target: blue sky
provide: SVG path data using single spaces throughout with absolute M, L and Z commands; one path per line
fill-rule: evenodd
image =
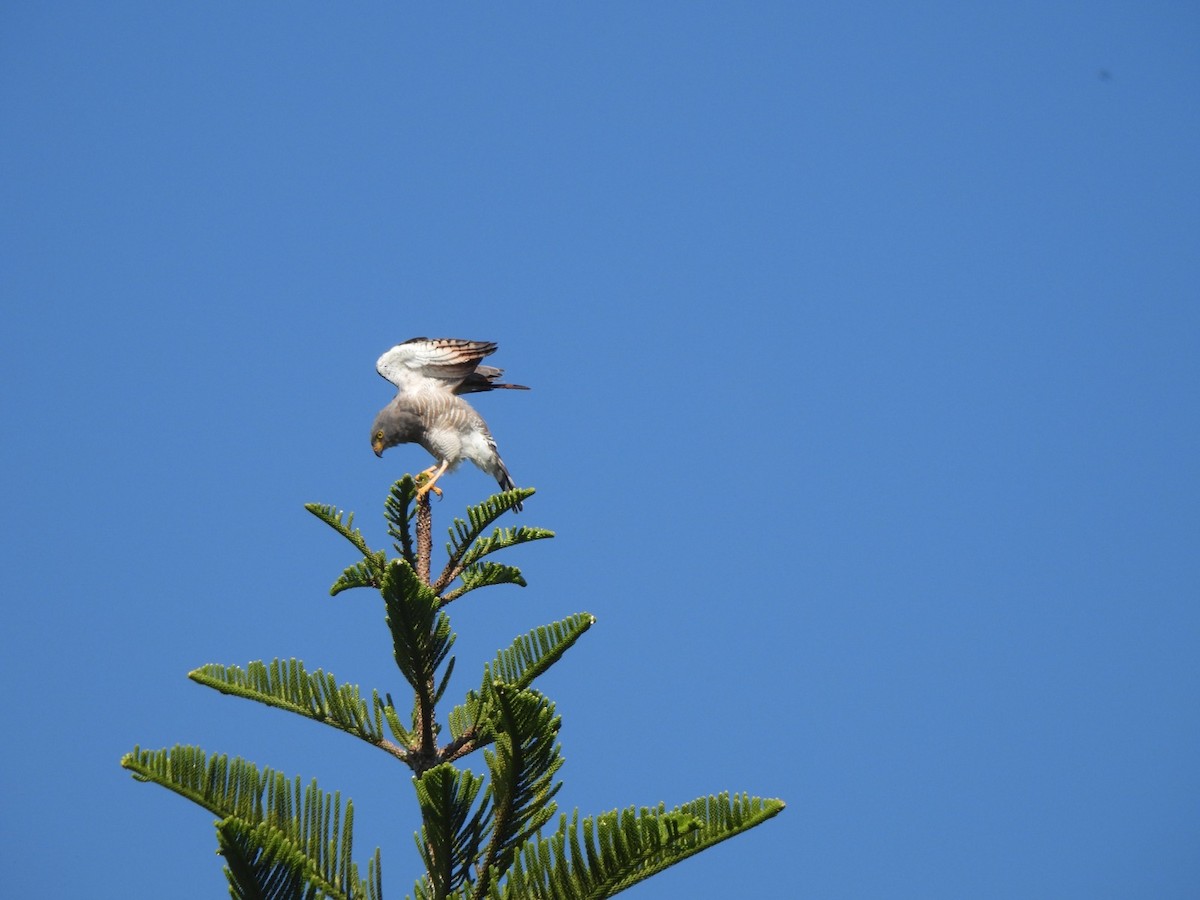
M 398 690 L 380 603 L 364 592 L 326 597 L 350 549 L 301 508 L 311 500 L 353 509 L 369 538 L 383 544 L 382 503 L 390 481 L 429 462 L 419 447 L 371 455 L 367 427 L 390 391 L 372 368 L 382 350 L 416 334 L 497 340 L 508 377 L 535 389 L 478 398 L 517 483 L 539 489 L 521 519 L 560 535 L 511 554 L 530 582 L 456 603 L 458 693 L 514 634 L 586 609 L 599 623 L 541 684 L 564 716 L 561 807 L 591 812 L 736 790 L 787 800 L 782 816 L 633 890 L 629 897 L 1187 897 L 1200 879 L 1200 416 L 1200 12 L 1186 3 L 460 5 L 160 3 L 10 5 L 0 29 L 0 225 L 3 247 L 6 540 L 4 852 L 11 896 L 205 898 L 225 894 L 209 815 L 163 790 L 133 783 L 116 763 L 130 747 L 194 743 L 297 774 L 356 800 L 358 858 L 382 845 L 388 897 L 404 897 L 417 873 L 408 775 L 381 753 L 311 723 L 202 690 L 184 676 L 199 664 L 294 656 L 367 688 Z M 447 478 L 437 527 L 492 490 L 488 477 L 467 469 Z

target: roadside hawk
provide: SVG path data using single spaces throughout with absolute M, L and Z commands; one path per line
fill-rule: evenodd
M 516 488 L 484 420 L 460 395 L 502 389 L 529 390 L 526 386 L 496 382 L 504 370 L 480 364 L 483 359 L 496 351 L 497 343 L 448 338 L 415 338 L 394 346 L 377 360 L 377 372 L 399 389 L 395 398 L 378 413 L 371 428 L 371 445 L 377 457 L 386 449 L 403 443 L 419 443 L 438 461 L 421 473 L 429 478 L 418 490 L 418 497 L 430 490 L 441 493 L 435 486 L 438 479 L 465 459 L 495 478 L 503 491 Z M 523 506 L 519 502 L 514 508 L 519 512 Z

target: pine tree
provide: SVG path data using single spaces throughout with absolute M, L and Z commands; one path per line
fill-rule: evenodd
M 431 515 L 428 493 L 418 493 L 411 475 L 393 484 L 384 509 L 395 556 L 371 549 L 350 516 L 330 506 L 309 503 L 306 508 L 350 542 L 361 557 L 335 580 L 330 594 L 362 587 L 381 593 L 397 666 L 413 694 L 412 713 L 404 716 L 385 692 L 364 697 L 359 688 L 293 659 L 237 666 L 204 665 L 188 674 L 198 684 L 314 719 L 377 746 L 410 768 L 422 823 L 417 838 L 425 868 L 412 891 L 416 899 L 560 900 L 609 897 L 708 847 L 760 824 L 784 809 L 782 801 L 724 793 L 699 799 L 667 811 L 664 805 L 614 810 L 586 818 L 556 813 L 557 773 L 563 762 L 557 737 L 561 721 L 552 702 L 532 686 L 596 621 L 582 612 L 520 636 L 483 667 L 481 682 L 444 716 L 450 739 L 443 742 L 439 713 L 454 667 L 448 605 L 474 589 L 501 584 L 526 585 L 519 569 L 487 558 L 509 547 L 554 536 L 551 531 L 527 526 L 487 529 L 534 490 L 518 489 L 496 494 L 452 523 L 445 567 L 431 578 Z M 232 898 L 257 898 L 382 898 L 380 851 L 368 859 L 366 879 L 352 858 L 353 804 L 272 770 L 186 745 L 160 750 L 135 749 L 120 761 L 139 780 L 160 784 L 215 814 L 217 837 Z M 459 764 L 481 750 L 486 771 L 477 774 Z

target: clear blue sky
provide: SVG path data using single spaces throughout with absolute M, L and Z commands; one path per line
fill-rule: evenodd
M 478 399 L 517 482 L 539 489 L 522 519 L 560 534 L 512 555 L 531 585 L 475 595 L 455 610 L 459 693 L 514 634 L 586 609 L 599 623 L 542 684 L 564 715 L 561 807 L 588 813 L 733 789 L 787 800 L 781 817 L 630 892 L 631 897 L 1195 897 L 1200 868 L 1200 14 L 1187 2 L 967 4 L 640 3 L 501 5 L 154 3 L 8 4 L 0 25 L 0 289 L 4 302 L 5 628 L 4 890 L 12 897 L 208 898 L 225 895 L 209 814 L 117 768 L 127 749 L 193 743 L 311 778 L 356 800 L 358 858 L 382 845 L 388 897 L 404 897 L 417 873 L 408 774 L 383 754 L 317 725 L 198 688 L 184 674 L 200 664 L 295 656 L 365 687 L 399 689 L 377 597 L 325 593 L 352 554 L 301 506 L 315 500 L 355 510 L 370 539 L 383 544 L 382 503 L 390 481 L 429 462 L 419 447 L 371 455 L 367 427 L 391 392 L 372 367 L 382 350 L 415 334 L 497 340 L 508 376 L 535 389 Z M 494 487 L 479 471 L 449 476 L 438 526 Z

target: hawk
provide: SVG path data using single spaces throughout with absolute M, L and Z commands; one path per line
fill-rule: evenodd
M 429 339 L 419 336 L 392 347 L 377 360 L 377 372 L 399 389 L 396 397 L 378 413 L 371 428 L 371 445 L 376 455 L 381 457 L 384 450 L 402 443 L 419 443 L 438 463 L 421 472 L 429 478 L 417 491 L 418 497 L 431 490 L 441 495 L 435 484 L 444 472 L 453 470 L 464 458 L 497 480 L 503 491 L 516 488 L 483 418 L 459 395 L 501 389 L 530 389 L 520 384 L 496 383 L 504 370 L 480 363 L 497 350 L 497 343 L 448 338 Z M 523 505 L 516 503 L 515 508 L 519 512 Z

